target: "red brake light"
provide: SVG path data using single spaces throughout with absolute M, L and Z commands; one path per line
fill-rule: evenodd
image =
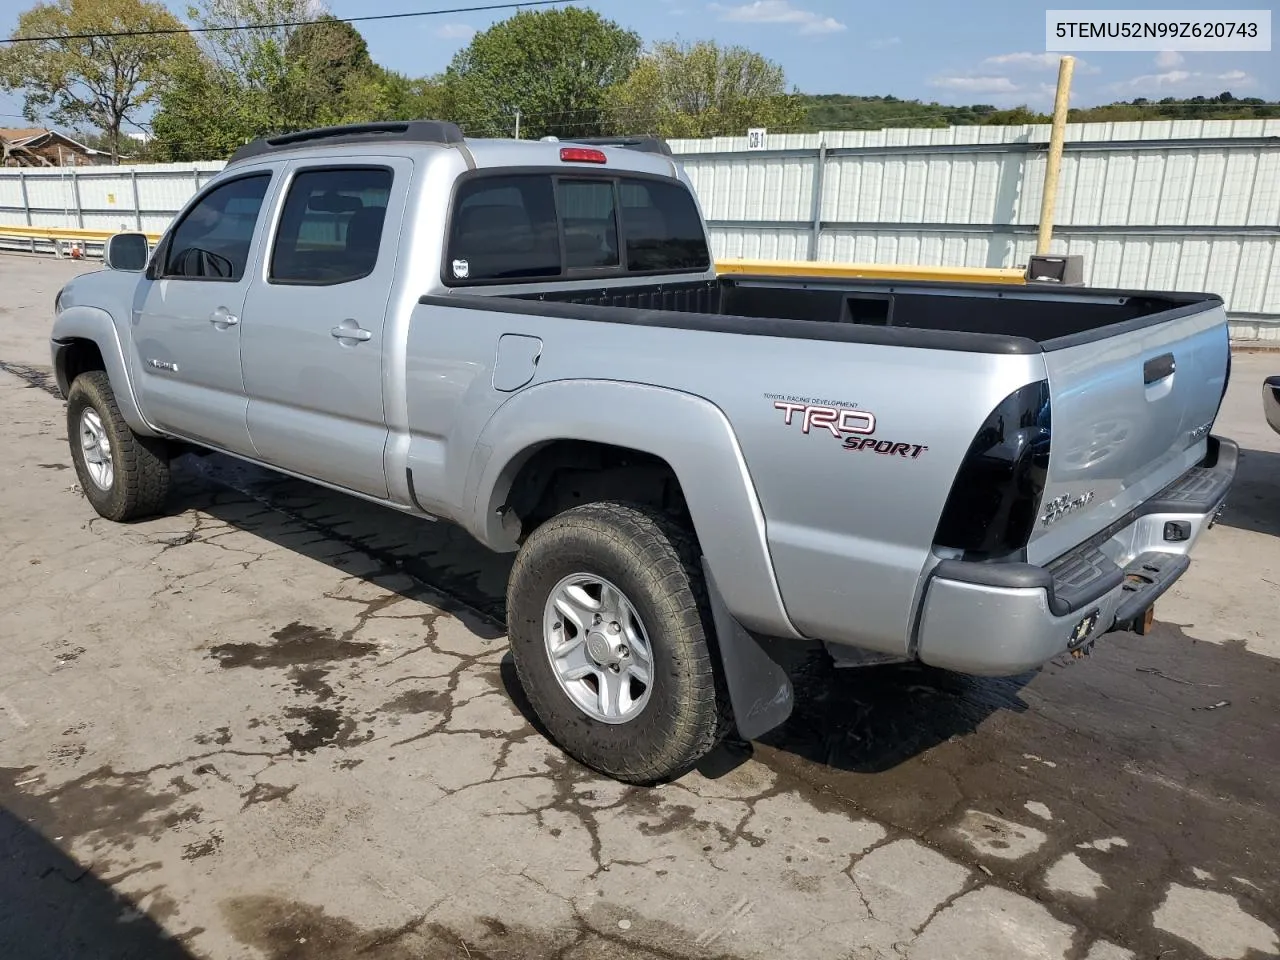
M 603 164 L 608 162 L 606 156 L 601 150 L 583 148 L 565 147 L 560 149 L 560 158 L 562 162 L 578 162 Z

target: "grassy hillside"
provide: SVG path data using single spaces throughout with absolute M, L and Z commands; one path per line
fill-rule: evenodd
M 1003 109 L 983 104 L 960 106 L 901 99 L 890 96 L 801 95 L 807 114 L 802 131 L 857 129 L 877 129 L 885 127 L 944 127 L 953 125 L 1047 123 L 1051 117 L 1022 107 Z M 1071 122 L 1177 119 L 1221 119 L 1280 118 L 1280 104 L 1267 102 L 1257 98 L 1236 98 L 1228 92 L 1214 97 L 1195 97 L 1184 100 L 1170 98 L 1154 101 L 1141 98 L 1130 101 L 1070 110 L 1069 118 Z

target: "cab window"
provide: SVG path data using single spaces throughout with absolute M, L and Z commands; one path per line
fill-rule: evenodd
M 230 281 L 239 281 L 246 271 L 252 239 L 271 175 L 263 173 L 239 178 L 219 185 L 205 194 L 183 218 L 174 230 L 164 263 L 163 276 L 173 278 Z
M 269 282 L 283 284 L 326 285 L 346 283 L 369 276 L 376 266 L 393 178 L 392 170 L 384 168 L 327 168 L 299 172 L 293 179 L 284 204 L 270 262 Z

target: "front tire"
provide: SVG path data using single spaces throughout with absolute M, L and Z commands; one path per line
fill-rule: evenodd
M 80 485 L 90 503 L 101 517 L 121 523 L 154 515 L 162 510 L 168 496 L 170 477 L 168 450 L 163 440 L 135 435 L 121 414 L 107 375 L 104 371 L 91 371 L 78 376 L 69 389 L 67 401 L 67 430 L 71 453 Z
M 511 572 L 507 600 L 509 641 L 517 675 L 535 713 L 557 743 L 576 760 L 619 781 L 641 784 L 661 782 L 684 773 L 720 741 L 730 727 L 728 701 L 714 661 L 711 620 L 691 535 L 672 519 L 651 508 L 619 502 L 595 502 L 570 509 L 539 526 L 522 546 Z

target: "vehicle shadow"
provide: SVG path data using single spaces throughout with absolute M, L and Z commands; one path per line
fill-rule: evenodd
M 38 831 L 39 821 L 28 823 L 19 803 L 11 810 L 7 797 L 0 807 L 0 957 L 25 960 L 193 960 L 193 955 L 170 933 L 87 868 L 65 854 Z
M 504 636 L 505 584 L 513 558 L 492 553 L 460 529 L 448 524 L 423 521 L 302 481 L 282 477 L 215 454 L 206 458 L 183 457 L 175 462 L 174 511 L 194 508 L 265 540 L 402 595 L 454 613 L 485 640 Z M 973 731 L 995 711 L 1024 711 L 1019 689 L 1033 677 L 987 679 L 967 677 L 913 664 L 836 669 L 820 644 L 780 644 L 797 696 L 789 721 L 760 739 L 764 746 L 844 770 L 869 773 L 891 769 L 939 744 Z M 732 740 L 700 769 L 708 776 L 723 774 L 750 755 L 749 745 Z M 502 678 L 513 704 L 540 733 L 546 735 L 522 693 L 510 663 L 503 664 Z
M 1235 480 L 1220 521 L 1223 525 L 1280 537 L 1280 453 L 1270 451 L 1242 448 Z
M 480 639 L 493 640 L 505 635 L 505 587 L 513 556 L 495 554 L 455 525 L 407 516 L 394 510 L 303 481 L 276 474 L 216 453 L 203 457 L 188 455 L 173 460 L 173 488 L 168 513 L 196 510 L 278 546 L 414 600 L 422 601 L 459 617 Z
M 786 648 L 795 697 L 793 709 L 786 723 L 760 737 L 758 744 L 839 771 L 871 775 L 893 770 L 940 745 L 975 732 L 988 717 L 1000 711 L 1020 713 L 1028 709 L 1019 692 L 1036 675 L 1034 671 L 1017 677 L 985 678 L 965 676 L 915 663 L 837 668 L 820 645 L 793 645 Z M 732 742 L 725 745 L 729 755 L 743 758 L 751 752 L 747 744 Z M 724 762 L 724 758 L 710 758 L 709 766 Z

